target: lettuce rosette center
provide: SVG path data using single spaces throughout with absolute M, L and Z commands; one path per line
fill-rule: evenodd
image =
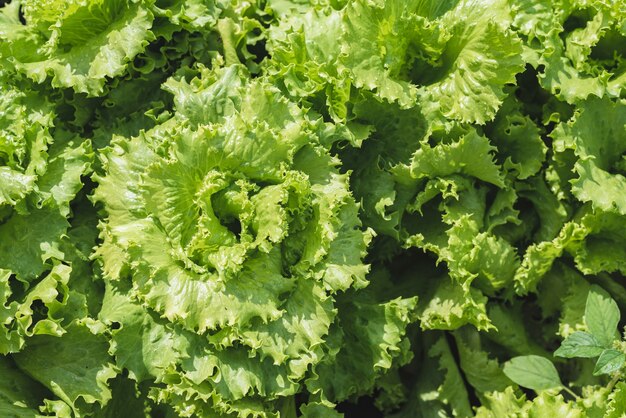
M 214 274 L 223 279 L 240 270 L 246 258 L 254 257 L 256 253 L 268 255 L 274 251 L 281 256 L 285 274 L 290 275 L 292 268 L 302 257 L 302 249 L 297 241 L 306 240 L 302 235 L 307 223 L 311 222 L 316 209 L 313 205 L 311 185 L 305 172 L 289 168 L 287 163 L 283 161 L 275 174 L 263 176 L 249 176 L 240 171 L 222 171 L 220 165 L 219 143 L 224 139 L 217 133 L 202 131 L 208 136 L 216 134 L 212 139 L 205 138 L 207 144 L 202 144 L 203 138 L 189 138 L 173 145 L 173 158 L 169 160 L 159 160 L 147 168 L 145 186 L 141 188 L 147 209 L 166 234 L 175 258 L 193 271 Z M 192 149 L 207 158 L 200 166 L 184 156 Z

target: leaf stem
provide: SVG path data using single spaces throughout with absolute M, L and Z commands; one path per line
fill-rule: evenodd
M 227 65 L 232 65 L 240 63 L 237 53 L 236 48 L 236 43 L 234 37 L 234 22 L 229 18 L 223 18 L 218 21 L 217 27 L 221 38 L 224 51 L 224 58 Z
M 574 398 L 574 399 L 579 400 L 580 398 L 577 394 L 567 387 L 566 386 L 562 386 L 563 390 L 564 390 Z
M 282 399 L 279 403 L 280 407 L 279 406 L 280 417 L 291 418 L 297 418 L 297 411 L 295 399 L 295 395 L 287 398 Z
M 619 372 L 615 374 L 607 386 L 607 389 L 609 393 L 611 392 L 616 384 L 622 376 L 621 372 Z

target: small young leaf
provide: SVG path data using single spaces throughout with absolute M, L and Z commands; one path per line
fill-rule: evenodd
M 593 334 L 601 345 L 608 348 L 614 340 L 618 323 L 620 319 L 620 311 L 615 301 L 610 297 L 608 293 L 598 286 L 593 285 L 588 295 L 585 310 L 585 322 L 591 334 Z
M 624 364 L 626 360 L 626 355 L 622 352 L 615 350 L 611 349 L 607 349 L 602 352 L 597 361 L 593 373 L 595 375 L 610 374 L 619 370 Z
M 544 357 L 535 355 L 514 357 L 504 364 L 504 370 L 505 375 L 518 385 L 538 391 L 559 387 L 563 386 L 557 371 L 552 362 Z
M 559 348 L 555 351 L 554 355 L 560 357 L 571 358 L 575 357 L 588 358 L 597 357 L 602 353 L 604 349 L 593 335 L 585 332 L 576 331 L 564 340 Z

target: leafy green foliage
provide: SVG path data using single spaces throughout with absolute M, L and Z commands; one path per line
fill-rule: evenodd
M 621 370 L 626 362 L 626 355 L 621 348 L 616 328 L 620 318 L 620 311 L 615 301 L 610 297 L 608 293 L 599 287 L 594 285 L 590 289 L 586 303 L 584 321 L 589 333 L 579 331 L 575 332 L 566 338 L 555 352 L 555 356 L 570 358 L 578 357 L 587 358 L 598 358 L 593 371 L 593 375 L 613 374 Z
M 619 417 L 624 415 L 626 344 L 620 332 L 626 300 L 626 14 L 623 1 L 591 0 L 129 0 L 11 0 L 0 5 L 0 417 L 206 417 L 271 418 L 372 416 L 374 409 L 391 418 L 464 417 Z

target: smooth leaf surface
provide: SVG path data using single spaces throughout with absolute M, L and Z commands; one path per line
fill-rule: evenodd
M 518 385 L 538 391 L 563 387 L 557 371 L 553 363 L 544 357 L 535 355 L 528 356 L 523 356 L 515 357 L 504 364 L 504 374 Z
M 576 357 L 589 358 L 598 357 L 603 352 L 606 347 L 603 347 L 593 335 L 585 332 L 577 331 L 570 335 L 562 342 L 560 347 L 555 351 L 554 355 L 560 357 L 571 358 Z
M 611 374 L 621 369 L 626 361 L 626 355 L 622 352 L 616 350 L 610 349 L 605 349 L 600 355 L 597 361 L 593 371 L 594 375 Z

